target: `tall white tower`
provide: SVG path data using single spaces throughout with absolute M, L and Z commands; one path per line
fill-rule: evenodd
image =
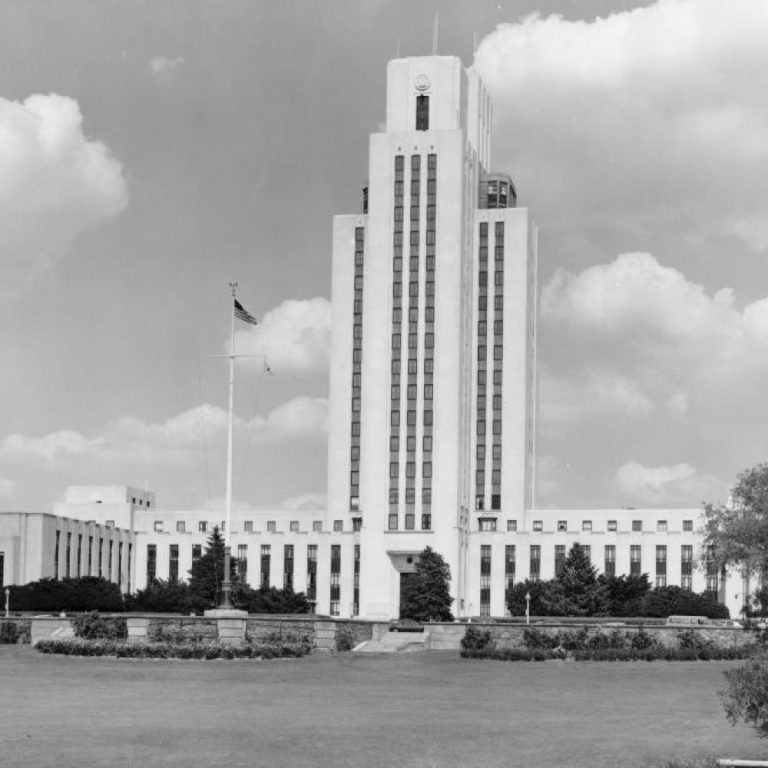
M 393 60 L 388 64 L 386 130 L 370 137 L 369 172 L 362 214 L 334 217 L 328 499 L 328 518 L 352 517 L 358 535 L 359 569 L 353 612 L 368 617 L 389 617 L 398 613 L 401 586 L 425 545 L 441 553 L 451 568 L 455 615 L 468 614 L 467 565 L 472 556 L 472 533 L 492 524 L 511 509 L 520 517 L 531 503 L 534 446 L 536 235 L 525 209 L 516 208 L 516 192 L 508 175 L 489 173 L 491 104 L 477 73 L 465 70 L 457 57 L 432 56 Z

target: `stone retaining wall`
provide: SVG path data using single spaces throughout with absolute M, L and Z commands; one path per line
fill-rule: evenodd
M 559 632 L 566 632 L 576 633 L 586 626 L 589 637 L 599 633 L 609 633 L 615 630 L 622 633 L 634 634 L 640 631 L 641 627 L 663 647 L 679 647 L 678 637 L 681 632 L 692 630 L 702 639 L 722 648 L 749 645 L 755 642 L 754 634 L 740 628 L 726 627 L 677 626 L 630 624 L 618 626 L 566 623 L 561 624 L 547 623 L 528 625 L 531 628 L 548 635 L 554 635 Z M 489 631 L 498 648 L 525 648 L 524 635 L 527 625 L 519 624 L 485 623 L 475 622 L 470 625 L 481 631 Z M 435 650 L 458 650 L 468 625 L 464 623 L 427 624 L 426 628 L 430 635 L 430 649 Z

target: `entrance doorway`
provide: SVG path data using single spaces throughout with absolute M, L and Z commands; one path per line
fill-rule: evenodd
M 410 572 L 400 572 L 400 603 L 399 614 L 400 618 L 403 618 L 403 606 L 404 606 L 408 588 L 416 573 Z

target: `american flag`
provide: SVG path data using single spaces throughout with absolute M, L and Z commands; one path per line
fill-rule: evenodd
M 239 302 L 236 298 L 234 301 L 234 313 L 237 318 L 245 322 L 250 324 L 257 325 L 258 323 L 257 319 L 252 316 Z

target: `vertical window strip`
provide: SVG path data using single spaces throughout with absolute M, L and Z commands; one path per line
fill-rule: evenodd
M 364 227 L 355 227 L 354 283 L 353 306 L 353 350 L 351 400 L 351 439 L 349 500 L 350 510 L 358 511 L 359 507 L 359 466 L 361 423 L 361 372 L 363 348 L 363 313 L 363 287 L 365 232 Z
M 408 342 L 406 408 L 409 416 L 406 420 L 406 468 L 413 467 L 413 471 L 407 471 L 405 481 L 405 530 L 415 530 L 415 494 L 416 490 L 415 463 L 415 447 L 417 427 L 415 420 L 417 403 L 418 355 L 417 341 L 418 337 L 419 290 L 421 226 L 420 204 L 421 198 L 421 155 L 411 155 L 410 162 L 411 171 L 409 208 L 410 214 L 410 227 L 408 277 Z
M 394 159 L 394 207 L 392 316 L 392 324 L 390 410 L 390 451 L 389 506 L 388 529 L 397 530 L 399 526 L 399 476 L 400 448 L 400 423 L 402 344 L 403 307 L 402 298 L 403 264 L 403 221 L 405 180 L 404 175 L 405 157 L 397 154 Z
M 498 425 L 498 429 L 493 430 L 492 442 L 491 507 L 495 510 L 501 510 L 501 456 L 502 424 L 502 391 L 503 361 L 502 356 L 494 353 L 493 372 L 493 392 L 492 403 L 493 423 Z M 494 350 L 503 350 L 503 277 L 504 247 L 504 222 L 496 222 L 494 229 L 494 305 L 493 339 Z
M 435 284 L 436 262 L 436 220 L 437 156 L 434 152 L 427 155 L 427 172 L 425 273 L 423 329 L 424 337 L 423 395 L 422 469 L 421 530 L 431 530 L 432 476 L 432 442 L 434 426 L 433 392 L 434 386 L 433 372 L 435 339 Z
M 353 600 L 352 615 L 355 616 L 359 615 L 360 609 L 360 545 L 355 543 L 354 548 L 353 581 Z
M 480 616 L 490 616 L 491 588 L 491 545 L 481 545 L 480 570 Z
M 488 334 L 488 292 L 487 285 L 488 263 L 488 224 L 482 221 L 479 225 L 478 280 L 477 346 L 477 383 L 476 406 L 477 410 L 476 441 L 476 470 L 475 475 L 476 495 L 475 508 L 481 510 L 485 509 L 485 486 L 486 444 L 487 356 Z

